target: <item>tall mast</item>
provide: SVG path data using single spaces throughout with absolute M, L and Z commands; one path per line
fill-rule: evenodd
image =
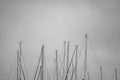
M 41 73 L 41 80 L 44 80 L 44 44 L 42 47 L 42 59 L 41 63 L 42 61 L 41 70 L 42 70 Z
M 57 53 L 57 49 L 56 52 L 56 80 L 60 80 L 58 78 L 58 60 Z
M 103 74 L 102 70 L 102 66 L 100 66 L 101 78 L 101 80 L 103 80 L 103 75 L 102 72 Z
M 72 66 L 72 74 L 70 80 L 74 79 L 73 78 L 74 66 L 73 59 L 71 64 Z
M 85 60 L 84 65 L 85 63 L 84 68 L 84 80 L 86 80 L 86 76 L 87 68 L 87 36 L 89 35 L 85 34 L 85 58 L 84 62 Z
M 76 53 L 75 64 L 75 80 L 77 80 L 77 57 L 78 45 L 76 47 Z
M 63 45 L 64 49 L 64 50 L 63 63 L 63 80 L 65 76 L 65 61 L 66 49 L 66 41 L 64 41 L 64 47 Z
M 68 40 L 67 49 L 67 62 L 66 71 L 67 73 L 69 62 L 69 46 L 70 42 Z M 68 80 L 68 77 L 65 79 Z
M 70 63 L 66 72 L 65 79 L 66 80 L 68 79 L 68 75 L 70 68 L 72 64 L 73 58 L 76 50 L 76 46 L 72 55 L 72 57 Z M 71 79 L 72 79 L 72 78 L 71 77 Z
M 17 51 L 17 80 L 21 80 L 21 65 L 22 67 L 21 62 L 21 56 L 22 50 L 21 46 L 23 42 L 22 40 L 20 43 L 19 41 L 19 51 Z
M 17 80 L 19 80 L 19 51 L 17 51 Z
M 38 80 L 39 77 L 37 76 L 37 72 L 39 76 L 40 74 L 40 70 L 38 73 L 40 62 L 42 55 L 42 47 L 41 49 L 41 53 L 39 57 L 38 63 L 35 74 L 34 79 L 35 80 L 36 80 L 36 76 Z M 40 69 L 41 71 L 41 68 Z
M 117 68 L 115 68 L 115 79 L 117 80 Z
M 88 80 L 90 80 L 89 71 L 87 74 L 88 78 Z
M 21 52 L 21 46 L 22 42 L 19 42 L 20 48 L 20 54 L 19 58 L 20 62 L 19 60 L 20 64 L 19 62 L 20 66 L 20 80 L 21 80 L 21 54 L 22 50 Z
M 70 42 L 68 42 L 67 47 L 67 67 L 66 71 L 68 69 L 69 59 L 69 46 Z

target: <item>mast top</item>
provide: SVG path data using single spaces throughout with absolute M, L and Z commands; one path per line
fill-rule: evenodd
M 88 34 L 86 32 L 85 36 L 87 39 Z
M 24 41 L 20 41 L 19 44 L 22 44 L 23 42 Z

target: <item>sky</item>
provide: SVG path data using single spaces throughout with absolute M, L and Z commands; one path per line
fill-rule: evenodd
M 15 74 L 16 64 L 16 57 L 17 51 L 19 48 L 19 41 L 23 41 L 22 47 L 23 53 L 24 59 L 25 57 L 26 67 L 27 68 L 30 78 L 30 80 L 32 80 L 35 70 L 39 56 L 42 44 L 46 45 L 45 46 L 45 51 L 47 66 L 50 68 L 54 66 L 50 66 L 48 65 L 53 64 L 53 60 L 55 57 L 55 51 L 57 48 L 59 55 L 62 55 L 63 43 L 65 41 L 70 41 L 71 51 L 73 50 L 75 45 L 79 45 L 79 50 L 81 49 L 84 38 L 85 33 L 88 33 L 88 64 L 91 74 L 91 79 L 95 80 L 99 78 L 93 76 L 95 75 L 99 77 L 100 74 L 98 68 L 99 70 L 99 64 L 103 66 L 104 75 L 104 79 L 108 80 L 113 80 L 114 78 L 114 68 L 118 68 L 119 74 L 120 76 L 120 62 L 119 64 L 120 58 L 120 41 L 120 26 L 119 28 L 120 22 L 120 1 L 118 0 L 64 0 L 66 1 L 60 0 L 38 0 L 40 1 L 34 0 L 28 0 L 18 1 L 10 0 L 12 1 L 5 0 L 1 0 L 0 3 L 0 80 L 8 80 L 8 76 L 12 76 Z M 93 50 L 95 54 L 94 56 L 92 51 Z M 53 71 L 49 71 L 50 74 Z M 11 68 L 12 70 L 10 74 L 10 72 Z M 12 79 L 12 77 L 9 78 Z M 98 62 L 96 59 L 97 58 Z

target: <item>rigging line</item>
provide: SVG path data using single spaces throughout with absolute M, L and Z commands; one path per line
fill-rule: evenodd
M 78 76 L 77 75 L 77 69 L 78 65 L 77 67 L 78 61 L 77 60 L 78 56 L 77 58 L 78 50 L 78 45 L 76 49 L 76 50 L 75 63 L 75 80 L 77 80 Z
M 62 78 L 62 74 L 61 76 L 62 73 L 62 69 L 64 68 L 60 67 L 59 68 L 59 74 Z
M 15 62 L 14 61 L 16 60 L 12 61 L 12 64 L 11 64 L 8 76 L 8 80 L 9 80 L 10 76 L 12 72 L 13 66 Z M 14 60 L 15 58 L 17 56 L 14 56 Z
M 68 73 L 71 66 L 74 55 L 76 51 L 77 46 L 76 46 L 73 53 L 71 60 L 66 73 L 65 80 L 67 79 Z
M 63 65 L 62 64 L 63 64 L 61 59 L 59 55 L 58 56 L 58 61 L 61 62 L 57 64 L 61 64 L 60 68 L 62 70 L 63 69 Z
M 27 68 L 25 62 L 26 64 L 23 54 L 22 56 L 21 54 L 24 65 L 26 74 L 27 79 L 29 80 Z
M 84 48 L 84 41 L 82 44 L 82 47 L 80 51 L 80 55 L 78 56 L 79 58 L 78 59 L 81 57 L 83 48 Z M 82 64 L 82 68 L 83 70 L 83 66 Z M 83 72 L 79 73 L 82 74 L 82 73 Z M 82 71 L 82 70 L 81 69 L 81 71 Z
M 83 72 L 84 74 L 84 63 L 81 68 L 80 75 L 81 75 L 80 78 L 81 80 L 82 76 Z
M 63 77 L 64 79 L 64 75 L 66 71 L 65 72 L 65 68 L 66 58 L 65 60 L 66 56 L 66 46 L 67 44 L 66 43 L 68 42 L 64 41 L 63 48 Z
M 61 64 L 59 68 L 59 74 L 62 80 L 62 77 L 61 72 L 62 74 L 61 70 L 62 70 L 64 66 L 62 61 L 60 57 L 60 55 L 58 55 L 58 59 L 60 63 L 57 64 Z
M 40 55 L 38 63 L 37 68 L 35 72 L 34 80 L 36 79 L 37 74 L 40 63 L 40 60 L 42 56 L 41 53 L 43 52 L 40 52 Z
M 81 49 L 80 50 L 80 55 L 78 56 L 78 60 L 79 59 L 82 53 L 84 46 L 84 40 L 83 40 Z
M 41 52 L 41 56 L 42 60 L 41 61 L 41 65 L 38 73 L 37 80 L 39 79 L 40 76 L 42 80 L 43 80 L 43 71 L 44 65 L 43 67 L 44 63 L 44 60 L 43 62 L 44 58 L 44 45 L 42 45 Z M 40 74 L 41 72 L 41 76 Z M 39 57 L 39 59 L 40 59 L 40 58 Z M 40 63 L 40 62 L 39 61 L 39 63 Z
M 49 72 L 47 64 L 47 59 L 48 58 L 44 57 L 44 68 L 45 68 L 47 73 L 49 74 Z M 44 53 L 44 55 L 45 55 L 45 54 Z
M 54 61 L 54 75 L 53 73 L 54 76 L 52 77 L 56 78 L 56 75 L 55 77 L 56 74 L 55 75 L 56 71 L 55 68 L 56 70 L 56 65 L 55 61 L 56 63 L 55 57 L 53 61 Z
M 45 68 L 47 73 L 49 74 L 49 72 L 48 68 L 46 64 L 48 64 L 46 62 L 46 58 L 44 56 L 44 68 Z
M 85 65 L 83 63 L 81 67 L 80 75 L 82 75 L 84 69 L 83 69 Z M 79 77 L 82 78 L 82 76 Z M 84 62 L 84 61 L 83 60 L 83 62 Z
M 91 50 L 96 61 L 98 65 L 101 65 L 99 61 L 93 48 L 90 40 L 89 41 L 89 47 Z
M 47 64 L 47 60 L 45 56 L 44 59 L 44 67 L 46 71 L 46 74 L 47 72 L 49 77 L 49 72 Z M 44 55 L 45 55 L 45 54 L 44 53 Z
M 47 61 L 45 57 L 44 58 L 44 69 L 49 75 L 49 71 L 47 65 Z M 45 54 L 44 53 L 44 55 L 45 55 Z
M 72 79 L 74 75 L 73 74 L 75 71 L 75 66 L 72 72 L 72 74 L 70 80 L 72 80 Z
M 41 70 L 42 66 L 40 66 L 40 68 L 37 78 L 37 80 L 39 79 L 40 75 L 42 68 Z
M 8 80 L 10 80 L 10 76 L 12 72 L 13 68 L 11 66 L 8 76 Z
M 61 71 L 62 70 L 58 69 L 58 74 L 61 79 L 62 79 Z
M 25 74 L 23 68 L 21 64 L 20 65 L 21 69 L 23 74 L 24 80 L 26 80 Z
M 62 73 L 60 67 L 59 69 L 59 75 L 61 79 L 63 78 Z

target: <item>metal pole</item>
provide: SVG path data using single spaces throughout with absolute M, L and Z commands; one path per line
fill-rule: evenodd
M 56 51 L 56 80 L 60 80 L 58 78 L 58 61 L 57 50 Z
M 89 35 L 85 34 L 85 61 L 84 65 L 85 63 L 84 68 L 84 80 L 86 80 L 86 76 L 87 66 L 87 36 Z
M 100 66 L 101 76 L 101 80 L 103 80 L 102 70 L 102 66 Z
M 90 80 L 89 72 L 87 73 L 88 77 L 88 80 Z
M 69 59 L 69 46 L 70 42 L 68 42 L 67 47 L 67 67 L 66 71 L 68 69 Z
M 117 68 L 115 68 L 115 79 L 117 80 Z
M 19 73 L 19 51 L 17 51 L 17 80 L 19 80 L 19 75 L 18 77 Z
M 21 79 L 21 64 L 22 66 L 21 61 L 22 49 L 22 45 L 23 41 L 20 41 L 19 44 L 20 49 L 18 53 L 18 67 L 19 65 L 18 72 L 18 79 L 22 80 Z
M 76 47 L 76 56 L 75 61 L 76 59 L 75 64 L 75 80 L 77 80 L 77 57 L 78 45 Z
M 44 44 L 42 47 L 42 66 L 41 64 L 42 69 L 41 80 L 44 80 Z
M 65 68 L 65 62 L 66 50 L 66 41 L 64 41 L 64 50 L 63 63 L 63 80 L 65 76 L 65 71 L 66 73 Z

